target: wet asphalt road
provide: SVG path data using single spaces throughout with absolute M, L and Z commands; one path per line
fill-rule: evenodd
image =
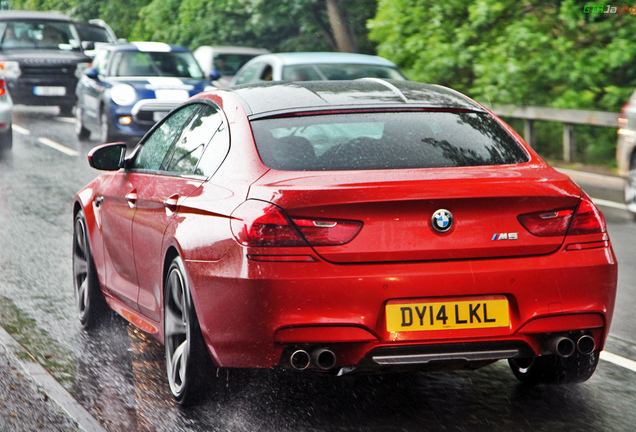
M 26 347 L 108 431 L 346 431 L 549 431 L 560 430 L 595 431 L 633 431 L 636 427 L 636 372 L 603 359 L 592 379 L 582 385 L 527 387 L 519 385 L 503 361 L 476 371 L 400 375 L 384 377 L 336 379 L 305 374 L 252 371 L 230 375 L 225 388 L 196 408 L 182 409 L 172 404 L 164 373 L 163 347 L 114 316 L 107 324 L 87 335 L 74 317 L 71 264 L 72 200 L 76 191 L 98 174 L 86 164 L 86 153 L 95 143 L 79 143 L 74 136 L 72 123 L 56 116 L 56 109 L 15 108 L 14 124 L 26 129 L 14 133 L 14 150 L 0 156 L 0 324 Z M 636 278 L 636 224 L 624 210 L 602 207 L 619 262 L 619 295 L 607 351 L 636 362 L 636 289 L 633 282 Z M 617 200 L 617 191 L 580 183 L 593 197 Z M 49 139 L 77 152 L 64 153 L 47 145 Z

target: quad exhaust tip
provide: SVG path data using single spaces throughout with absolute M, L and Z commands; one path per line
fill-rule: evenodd
M 310 353 L 303 349 L 299 349 L 292 352 L 289 358 L 289 363 L 293 369 L 301 371 L 306 369 L 311 366 L 323 370 L 329 370 L 336 366 L 336 355 L 330 350 L 326 348 L 316 348 Z
M 307 369 L 310 365 L 310 356 L 307 351 L 303 350 L 296 350 L 291 354 L 290 359 L 290 363 L 292 367 L 296 370 L 303 370 Z
M 325 348 L 320 348 L 313 350 L 311 355 L 312 363 L 320 369 L 325 370 L 331 369 L 335 366 L 336 362 L 336 357 L 334 353 L 330 350 Z
M 576 346 L 573 340 L 567 337 L 559 336 L 551 339 L 548 344 L 548 348 L 551 352 L 560 356 L 564 358 L 570 357 L 576 351 Z
M 548 347 L 549 351 L 564 358 L 570 357 L 572 355 L 578 350 L 579 353 L 586 355 L 593 353 L 596 347 L 594 338 L 589 335 L 581 335 L 576 342 L 571 338 L 563 336 L 558 336 L 551 339 L 548 343 Z
M 593 337 L 589 335 L 583 335 L 578 339 L 577 344 L 577 348 L 580 353 L 586 355 L 593 353 L 596 347 L 595 345 L 595 341 Z

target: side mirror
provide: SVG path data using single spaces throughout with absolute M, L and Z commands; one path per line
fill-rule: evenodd
M 88 155 L 88 161 L 90 166 L 98 170 L 111 171 L 116 171 L 124 167 L 125 163 L 125 158 L 127 146 L 123 142 L 104 144 L 96 147 L 91 150 Z
M 220 72 L 216 70 L 214 70 L 210 72 L 209 77 L 210 81 L 214 81 L 217 80 L 222 77 L 221 76 Z
M 98 77 L 98 73 L 97 69 L 93 68 L 89 68 L 84 71 L 84 75 L 91 79 L 96 80 Z

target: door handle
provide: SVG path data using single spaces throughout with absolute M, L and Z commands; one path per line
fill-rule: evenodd
M 175 211 L 178 205 L 179 194 L 173 194 L 165 200 L 163 201 L 163 205 L 167 208 L 172 211 Z
M 131 208 L 135 207 L 137 200 L 138 197 L 136 191 L 135 191 L 128 193 L 125 197 L 126 201 L 127 199 L 128 204 Z

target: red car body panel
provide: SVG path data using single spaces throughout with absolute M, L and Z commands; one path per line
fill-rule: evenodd
M 176 254 L 183 258 L 203 336 L 216 365 L 227 367 L 271 367 L 285 363 L 283 354 L 293 347 L 328 346 L 336 355 L 338 367 L 364 364 L 377 349 L 419 349 L 444 351 L 446 346 L 478 344 L 497 347 L 518 346 L 534 355 L 546 354 L 545 336 L 557 332 L 585 331 L 593 336 L 597 347 L 602 350 L 611 322 L 617 282 L 617 264 L 607 233 L 542 237 L 531 234 L 519 221 L 518 215 L 560 209 L 576 209 L 581 201 L 581 189 L 568 178 L 549 167 L 518 135 L 511 131 L 529 156 L 529 162 L 515 165 L 363 171 L 290 172 L 270 169 L 262 163 L 251 132 L 249 111 L 235 93 L 214 90 L 196 97 L 209 99 L 223 109 L 230 129 L 231 149 L 217 173 L 208 181 L 123 171 L 103 174 L 76 195 L 76 207 L 84 209 L 99 280 L 109 305 L 133 323 L 163 342 L 163 282 L 168 258 Z M 364 225 L 354 239 L 340 246 L 255 247 L 239 245 L 231 229 L 232 212 L 249 198 L 277 205 L 289 216 L 361 221 Z M 507 299 L 510 323 L 505 327 L 392 332 L 387 330 L 387 304 L 412 304 L 484 299 Z M 432 213 L 439 209 L 449 209 L 457 220 L 450 232 L 438 233 L 429 227 Z M 494 239 L 501 234 L 516 233 L 514 241 Z M 104 197 L 100 206 L 95 205 L 95 197 Z M 128 203 L 136 199 L 134 213 Z

